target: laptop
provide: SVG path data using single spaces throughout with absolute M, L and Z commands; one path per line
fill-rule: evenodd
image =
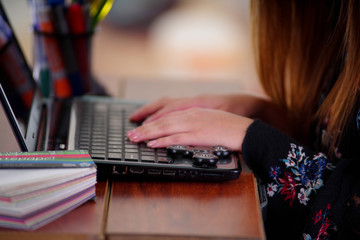
M 0 98 L 2 106 L 2 115 L 6 116 L 8 125 L 20 151 L 55 150 L 66 150 L 81 149 L 88 150 L 97 167 L 99 176 L 104 177 L 111 177 L 116 176 L 140 179 L 157 179 L 195 181 L 224 181 L 238 178 L 241 172 L 239 154 L 220 146 L 185 146 L 177 145 L 166 148 L 152 149 L 147 147 L 145 143 L 135 144 L 128 140 L 125 134 L 131 129 L 136 127 L 139 123 L 133 123 L 128 120 L 130 114 L 145 103 L 102 96 L 85 96 L 66 99 L 44 98 L 33 76 L 0 1 L 0 11 L 3 20 L 0 24 L 0 28 L 5 29 L 0 32 Z

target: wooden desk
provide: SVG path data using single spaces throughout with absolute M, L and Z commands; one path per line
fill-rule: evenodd
M 244 171 L 238 180 L 214 183 L 180 182 L 153 182 L 131 181 L 99 181 L 96 186 L 96 201 L 90 201 L 57 220 L 35 231 L 20 231 L 5 229 L 0 229 L 0 239 L 9 240 L 77 240 L 88 239 L 92 240 L 145 239 L 245 239 L 265 239 L 253 174 Z
M 249 173 L 242 173 L 239 179 L 227 182 L 213 183 L 178 182 L 133 182 L 119 181 L 113 183 L 106 232 L 109 240 L 132 239 L 204 239 L 263 239 L 264 237 L 257 196 L 255 192 L 255 181 L 253 175 Z

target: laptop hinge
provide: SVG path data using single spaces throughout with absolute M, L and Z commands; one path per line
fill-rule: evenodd
M 47 107 L 44 103 L 44 106 L 42 107 L 39 124 L 39 129 L 37 142 L 36 149 L 39 151 L 46 150 L 47 146 L 47 142 L 48 124 L 47 125 L 48 114 Z
M 57 99 L 51 104 L 50 113 L 50 118 L 48 144 L 48 150 L 63 150 L 67 149 L 68 143 L 68 138 L 70 122 L 71 105 L 72 101 L 71 99 Z

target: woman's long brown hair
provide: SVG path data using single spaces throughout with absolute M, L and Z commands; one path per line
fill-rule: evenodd
M 306 141 L 312 124 L 316 121 L 327 121 L 328 123 L 325 141 L 331 151 L 341 138 L 342 131 L 346 125 L 357 101 L 358 91 L 360 84 L 360 31 L 359 2 L 355 0 L 342 1 L 338 0 L 321 0 L 317 1 L 305 0 L 293 0 L 289 1 L 283 0 L 270 1 L 266 0 L 251 0 L 253 27 L 253 34 L 258 74 L 265 92 L 273 99 L 274 103 L 288 110 L 295 137 L 302 141 Z M 330 91 L 320 106 L 318 104 L 328 87 Z

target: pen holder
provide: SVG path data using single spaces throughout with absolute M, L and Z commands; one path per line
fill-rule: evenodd
M 34 30 L 34 75 L 40 84 L 44 96 L 46 97 L 67 98 L 86 94 L 95 93 L 96 89 L 95 82 L 91 73 L 91 44 L 93 32 L 78 34 L 66 34 L 42 32 Z

